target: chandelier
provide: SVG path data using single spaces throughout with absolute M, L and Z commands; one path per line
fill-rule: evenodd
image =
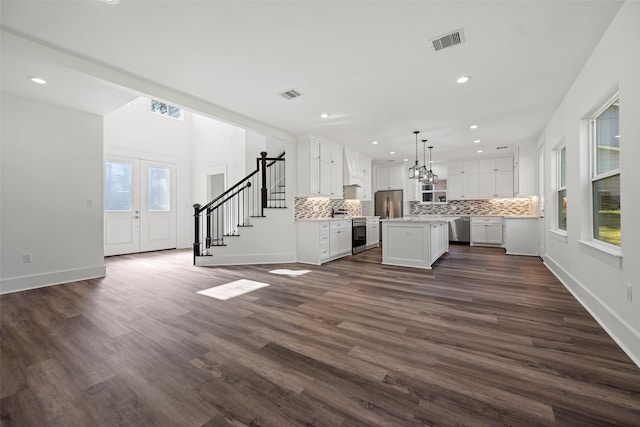
M 430 156 L 429 166 L 427 169 L 426 162 L 426 145 L 427 139 L 422 140 L 423 144 L 423 148 L 424 164 L 420 169 L 419 176 L 420 181 L 426 184 L 435 184 L 438 180 L 438 175 L 434 174 L 431 167 L 432 163 L 431 151 L 433 148 L 433 146 L 429 146 Z
M 416 155 L 415 164 L 414 166 L 409 168 L 409 179 L 419 179 L 420 177 L 421 169 L 422 169 L 418 164 L 418 135 L 420 131 L 414 131 L 415 137 Z

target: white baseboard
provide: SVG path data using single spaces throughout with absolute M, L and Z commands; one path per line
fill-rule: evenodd
M 291 263 L 296 262 L 296 253 L 282 253 L 268 254 L 264 254 L 248 254 L 236 255 L 214 254 L 214 256 L 196 257 L 196 266 L 211 266 L 234 265 L 261 264 L 268 264 Z
M 78 281 L 106 276 L 106 268 L 104 264 L 99 266 L 89 267 L 52 272 L 33 275 L 10 278 L 4 278 L 0 280 L 0 294 L 4 294 L 32 289 Z
M 632 360 L 640 368 L 640 333 L 636 331 L 623 319 L 622 319 L 595 295 L 574 277 L 551 258 L 547 255 L 542 257 L 545 265 L 560 281 L 565 287 L 580 303 L 619 346 Z

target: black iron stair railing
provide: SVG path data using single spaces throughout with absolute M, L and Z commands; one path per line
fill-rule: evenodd
M 194 232 L 193 255 L 195 265 L 196 257 L 212 255 L 211 248 L 217 246 L 225 246 L 224 237 L 238 236 L 240 227 L 252 227 L 251 218 L 264 217 L 264 208 L 286 208 L 285 158 L 283 153 L 277 158 L 268 158 L 266 152 L 261 152 L 261 156 L 256 161 L 256 169 L 237 183 L 203 206 L 199 204 L 194 204 Z

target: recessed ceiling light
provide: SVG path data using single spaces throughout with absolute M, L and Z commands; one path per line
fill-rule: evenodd
M 373 146 L 374 145 L 377 145 L 378 143 L 378 141 L 372 141 Z
M 330 116 L 326 113 L 323 113 L 319 116 L 322 118 L 327 118 Z
M 405 162 L 406 162 L 409 160 L 406 158 L 402 160 Z
M 468 82 L 471 78 L 470 76 L 461 76 L 455 81 L 458 83 L 464 83 Z
M 390 151 L 391 156 L 392 155 L 396 153 L 394 151 Z
M 617 138 L 620 138 L 620 135 L 616 135 L 613 137 Z
M 474 124 L 470 126 L 470 129 L 477 129 L 478 127 L 478 125 L 476 124 Z
M 477 143 L 475 144 L 482 142 L 478 139 L 473 141 L 475 143 Z
M 43 85 L 47 83 L 46 80 L 43 79 L 39 77 L 31 76 L 29 77 L 28 77 L 32 82 Z
M 484 151 L 482 150 L 477 150 L 477 153 L 481 153 Z
M 113 5 L 118 4 L 120 0 L 102 0 L 104 3 Z

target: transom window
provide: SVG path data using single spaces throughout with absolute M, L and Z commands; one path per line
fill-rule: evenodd
M 592 153 L 591 176 L 593 239 L 617 246 L 621 246 L 621 208 L 620 185 L 620 144 L 619 121 L 619 101 L 617 94 L 590 118 L 590 137 Z
M 182 110 L 178 107 L 159 101 L 155 100 L 151 100 L 151 112 L 181 120 L 183 119 L 183 114 Z

